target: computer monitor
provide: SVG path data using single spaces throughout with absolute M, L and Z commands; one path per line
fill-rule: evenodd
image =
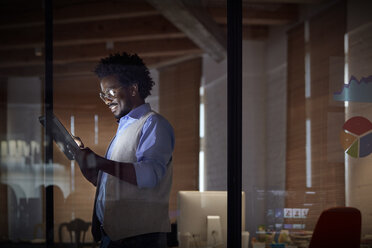
M 195 191 L 178 191 L 178 208 L 179 212 L 177 220 L 178 232 L 178 238 L 181 248 L 202 247 L 210 246 L 211 247 L 227 247 L 227 191 L 207 191 L 203 192 Z M 242 231 L 245 231 L 245 195 L 242 191 Z M 216 244 L 214 246 L 211 242 Z

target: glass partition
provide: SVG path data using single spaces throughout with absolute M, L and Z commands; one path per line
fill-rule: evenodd
M 369 166 L 369 112 L 370 102 L 367 91 L 370 79 L 369 62 L 370 47 L 367 33 L 371 21 L 364 10 L 372 7 L 364 1 L 325 1 L 321 4 L 299 5 L 297 22 L 281 26 L 270 26 L 264 39 L 258 40 L 250 39 L 243 42 L 243 78 L 244 83 L 243 96 L 243 187 L 247 195 L 246 210 L 246 226 L 250 234 L 250 247 L 308 247 L 311 241 L 314 248 L 321 244 L 336 244 L 345 236 L 344 242 L 349 242 L 355 234 L 358 241 L 358 225 L 354 226 L 345 213 L 341 214 L 338 220 L 326 221 L 327 226 L 321 221 L 330 214 L 325 210 L 338 211 L 361 211 L 361 247 L 370 247 L 370 215 L 371 203 L 368 192 L 369 184 L 365 180 L 370 173 Z M 329 236 L 319 241 L 319 230 Z M 268 4 L 264 10 L 269 11 Z
M 292 3 L 273 1 L 256 2 L 243 1 L 243 23 L 242 156 L 242 248 L 275 247 L 308 248 L 321 214 L 328 209 L 336 207 L 353 207 L 361 212 L 361 247 L 370 247 L 372 230 L 370 189 L 371 117 L 371 19 L 369 11 L 372 7 L 367 1 L 299 1 Z M 171 162 L 151 172 L 163 180 L 166 171 L 172 170 L 172 184 L 166 204 L 161 208 L 169 218 L 166 234 L 167 247 L 226 247 L 227 219 L 227 185 L 228 115 L 226 39 L 226 1 L 129 1 L 79 1 L 53 0 L 54 22 L 53 112 L 71 134 L 77 136 L 98 156 L 113 160 L 107 153 L 120 125 L 113 113 L 116 106 L 108 104 L 119 92 L 106 91 L 94 71 L 101 59 L 117 53 L 138 54 L 146 65 L 155 84 L 145 102 L 171 124 L 175 139 Z M 69 160 L 54 143 L 53 170 L 45 164 L 44 132 L 37 117 L 44 114 L 44 2 L 2 1 L 0 5 L 1 32 L 0 49 L 0 145 L 1 149 L 0 174 L 0 247 L 46 247 L 46 232 L 53 231 L 54 247 L 100 247 L 92 235 L 95 200 L 102 190 L 88 180 L 75 160 Z M 53 188 L 54 230 L 46 230 L 46 187 Z M 102 234 L 108 233 L 112 240 L 121 240 L 128 237 L 114 235 L 109 220 L 103 226 Z M 148 214 L 156 213 L 153 195 L 148 193 Z M 117 186 L 128 182 L 113 172 L 118 177 Z M 122 213 L 111 214 L 112 219 L 122 219 Z M 94 165 L 102 161 L 96 157 L 87 164 Z M 127 232 L 136 232 L 136 227 L 129 225 Z M 144 212 L 134 207 L 133 216 Z M 142 214 L 139 223 L 147 223 Z M 136 173 L 136 181 L 144 174 Z M 155 188 L 145 186 L 144 192 Z M 342 228 L 347 232 L 351 225 Z
M 55 0 L 54 47 L 54 113 L 71 133 L 79 137 L 86 146 L 99 156 L 114 160 L 106 153 L 112 140 L 119 136 L 119 119 L 115 118 L 108 100 L 106 89 L 102 88 L 102 79 L 93 72 L 101 59 L 113 54 L 124 53 L 137 54 L 146 65 L 155 84 L 145 102 L 150 104 L 152 110 L 160 114 L 171 124 L 175 138 L 175 144 L 168 170 L 173 170 L 172 188 L 170 190 L 169 205 L 163 207 L 171 223 L 166 228 L 169 246 L 178 246 L 176 223 L 178 218 L 177 195 L 179 190 L 198 190 L 199 156 L 199 93 L 201 74 L 201 49 L 188 38 L 150 1 L 81 1 L 77 3 Z M 69 161 L 59 149 L 55 146 L 54 161 L 62 170 L 54 172 L 54 204 L 55 242 L 64 245 L 71 244 L 71 232 L 73 244 L 96 245 L 90 230 L 95 227 L 92 218 L 97 188 L 84 177 L 79 165 L 76 161 Z M 137 206 L 132 215 L 142 227 L 159 213 L 157 209 L 159 199 L 156 200 L 143 196 L 147 202 L 145 209 Z M 110 226 L 128 222 L 122 220 L 124 213 L 117 213 L 113 218 L 102 223 L 104 231 L 112 240 L 127 238 L 122 234 L 115 236 Z M 122 210 L 135 201 L 141 201 L 141 194 L 147 194 L 154 189 L 145 185 L 143 189 L 132 189 L 143 193 L 124 202 L 121 195 L 113 205 L 119 206 L 123 202 Z M 137 78 L 124 72 L 120 83 L 137 83 L 145 76 L 137 74 Z M 139 234 L 136 225 L 126 224 L 125 232 Z M 79 241 L 76 232 L 69 230 L 69 226 L 79 225 L 82 229 Z M 165 153 L 166 148 L 158 145 L 145 143 L 150 151 L 152 146 L 157 146 L 157 153 Z M 122 180 L 118 185 L 133 188 L 126 181 Z M 153 173 L 165 174 L 156 168 L 157 164 L 153 164 Z M 134 64 L 121 67 L 125 70 L 138 66 Z M 100 98 L 100 92 L 106 93 L 104 101 Z M 110 199 L 111 191 L 107 190 L 106 199 Z M 99 185 L 108 186 L 111 182 L 103 183 L 99 181 Z M 138 155 L 137 160 L 146 160 L 143 156 Z M 125 91 L 128 86 L 124 86 L 119 92 Z M 110 216 L 104 212 L 104 220 Z M 137 175 L 137 180 L 146 180 Z M 130 102 L 124 102 L 131 109 Z M 108 172 L 108 180 L 112 180 Z M 150 142 L 165 142 L 154 140 Z M 100 174 L 100 180 L 105 180 Z M 127 147 L 123 146 L 123 153 Z
M 13 1 L 4 1 L 0 4 L 1 20 L 0 28 L 2 35 L 0 53 L 0 109 L 0 144 L 1 148 L 0 163 L 0 246 L 9 247 L 17 246 L 24 247 L 28 244 L 37 244 L 45 242 L 45 188 L 48 184 L 47 172 L 43 162 L 43 131 L 38 119 L 43 113 L 44 65 L 44 17 L 41 1 L 28 2 L 21 6 Z M 31 10 L 33 11 L 32 15 L 25 15 Z

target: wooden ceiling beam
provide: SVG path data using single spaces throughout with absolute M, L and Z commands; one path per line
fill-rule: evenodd
M 167 58 L 167 57 L 190 56 L 199 56 L 203 53 L 202 52 L 198 47 L 197 49 L 183 50 L 176 50 L 172 52 L 164 53 L 158 53 L 158 52 L 151 54 L 138 54 L 141 58 L 146 59 L 156 58 L 160 59 L 164 57 Z M 39 59 L 37 59 L 30 61 L 20 61 L 0 63 L 0 68 L 19 67 L 31 66 L 38 65 L 44 65 L 44 61 L 45 61 L 43 58 L 39 57 Z M 102 57 L 103 56 L 99 56 L 95 57 L 89 57 L 83 58 L 79 57 L 75 59 L 71 59 L 61 60 L 56 59 L 52 62 L 56 65 L 64 65 L 74 63 L 86 62 L 99 61 Z M 107 56 L 108 54 L 104 55 Z
M 187 55 L 176 57 L 172 59 L 167 60 L 152 64 L 149 68 L 153 69 L 154 68 L 159 69 L 177 64 L 193 59 L 194 59 L 201 56 L 203 54 L 190 54 L 192 55 Z
M 62 24 L 83 22 L 98 21 L 114 19 L 131 18 L 149 16 L 159 15 L 161 14 L 145 1 L 111 1 L 89 2 L 68 2 L 54 1 L 54 24 Z M 0 11 L 0 30 L 14 28 L 44 26 L 44 15 L 41 3 L 36 3 L 34 8 L 19 8 L 19 6 L 12 6 L 10 2 L 8 7 L 4 6 Z
M 168 20 L 181 30 L 205 52 L 209 54 L 214 60 L 219 61 L 223 60 L 226 56 L 227 39 L 225 35 L 217 24 L 200 5 L 195 4 L 191 6 L 186 4 L 181 0 L 147 0 L 150 4 L 163 14 Z M 196 2 L 190 0 L 187 2 Z
M 257 26 L 249 25 L 247 25 L 242 27 L 242 39 L 245 40 L 264 40 L 268 38 L 269 32 L 269 28 L 270 27 L 261 25 Z M 227 25 L 223 24 L 222 23 L 221 27 L 226 33 L 227 31 Z
M 107 54 L 121 52 L 136 53 L 143 57 L 149 58 L 152 57 L 163 57 L 200 54 L 202 53 L 201 49 L 196 46 L 193 42 L 186 38 L 182 38 L 178 39 L 171 39 L 155 40 L 141 41 L 121 42 L 113 43 L 113 48 L 107 50 L 106 43 L 92 44 L 78 45 L 55 47 L 54 50 L 54 63 L 58 64 L 62 64 L 74 62 L 95 61 L 101 58 L 109 55 Z M 30 48 L 28 49 L 0 50 L 0 67 L 36 65 L 44 64 L 43 52 L 42 50 L 38 51 L 42 54 L 36 54 L 34 49 Z
M 243 40 L 264 40 L 268 38 L 269 32 L 269 28 L 266 26 L 243 26 L 242 30 L 242 34 Z
M 93 71 L 99 60 L 92 62 L 80 62 L 64 64 L 55 64 L 53 69 L 53 73 L 54 77 L 71 76 L 94 76 Z M 45 73 L 45 69 L 44 65 L 31 65 L 33 66 L 13 67 L 8 67 L 0 68 L 0 77 L 21 76 L 25 77 L 28 76 L 33 76 L 44 77 Z M 167 57 L 144 58 L 144 62 L 149 69 L 155 68 L 159 65 L 161 65 L 165 63 L 174 61 L 178 58 L 182 58 L 185 56 L 171 56 Z
M 119 19 L 88 22 L 77 23 L 59 24 L 54 25 L 54 45 L 59 46 L 73 44 L 81 44 L 111 41 L 126 41 L 169 38 L 180 37 L 186 36 L 162 16 L 147 16 L 128 19 Z M 0 40 L 0 50 L 31 47 L 42 47 L 44 42 L 44 29 L 41 27 L 30 27 L 28 28 L 18 28 L 2 30 L 2 37 Z
M 284 25 L 296 21 L 298 17 L 298 10 L 296 5 L 292 4 L 246 4 L 243 8 L 243 25 Z M 209 7 L 208 11 L 217 23 L 222 24 L 227 24 L 226 8 L 220 7 Z
M 270 3 L 268 4 L 275 3 L 284 3 L 301 4 L 316 4 L 326 1 L 324 0 L 244 0 L 244 3 Z

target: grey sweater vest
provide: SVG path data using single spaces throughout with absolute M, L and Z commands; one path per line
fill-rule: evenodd
M 172 181 L 172 165 L 169 161 L 166 173 L 154 188 L 140 188 L 110 175 L 107 176 L 104 218 L 103 227 L 108 236 L 113 240 L 117 240 L 146 233 L 161 232 L 170 232 L 169 209 L 169 197 Z M 156 113 L 150 111 L 132 124 L 118 137 L 110 159 L 115 161 L 132 163 L 137 162 L 136 153 L 143 126 L 148 117 Z

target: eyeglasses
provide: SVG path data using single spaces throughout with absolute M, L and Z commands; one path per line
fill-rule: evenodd
M 101 99 L 105 102 L 108 98 L 108 100 L 113 100 L 117 97 L 118 91 L 121 87 L 122 88 L 124 87 L 122 86 L 119 87 L 114 89 L 107 90 L 109 91 L 106 93 L 100 92 L 99 95 Z

